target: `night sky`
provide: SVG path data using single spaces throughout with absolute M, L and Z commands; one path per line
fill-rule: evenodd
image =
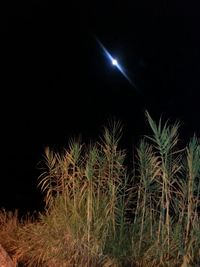
M 172 122 L 178 119 L 182 124 L 180 132 L 182 139 L 188 141 L 195 131 L 199 136 L 200 128 L 200 106 L 199 102 L 200 78 L 200 6 L 190 1 L 174 1 L 170 4 L 165 1 L 93 1 L 92 5 L 84 1 L 72 1 L 64 5 L 47 1 L 32 0 L 10 2 L 0 8 L 1 52 L 1 153 L 2 157 L 1 166 L 0 206 L 9 209 L 20 209 L 25 211 L 43 208 L 41 194 L 36 188 L 38 175 L 41 173 L 37 166 L 38 162 L 43 159 L 45 145 L 58 150 L 66 147 L 70 137 L 75 137 L 81 134 L 83 141 L 95 140 L 101 133 L 109 118 L 115 118 L 120 120 L 124 126 L 124 136 L 121 143 L 128 149 L 137 144 L 139 138 L 150 131 L 145 118 L 146 108 L 154 119 L 158 120 L 162 114 L 164 120 L 170 118 Z M 95 36 L 99 39 L 112 55 L 115 55 L 136 85 L 137 91 L 110 62 L 96 41 Z

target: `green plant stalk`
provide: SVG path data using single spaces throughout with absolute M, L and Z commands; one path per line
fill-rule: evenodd
M 199 178 L 197 190 L 196 200 L 195 203 L 195 210 L 194 208 L 195 212 L 194 210 L 195 216 L 195 221 L 199 220 L 198 219 L 198 209 L 200 198 L 200 176 Z
M 165 182 L 166 192 L 166 220 L 167 234 L 167 238 L 168 254 L 168 258 L 169 258 L 170 242 L 170 222 L 169 207 L 170 203 L 169 198 L 169 191 L 168 187 L 167 178 Z
M 188 195 L 187 212 L 187 219 L 186 232 L 185 245 L 187 246 L 189 239 L 190 230 L 192 218 L 192 214 L 193 210 L 192 206 L 193 194 L 193 176 L 190 171 L 189 175 L 188 184 Z
M 161 200 L 160 209 L 160 213 L 158 227 L 158 235 L 157 240 L 158 244 L 161 244 L 163 240 L 163 220 L 164 222 L 163 217 L 164 201 L 164 184 L 163 182 L 162 187 Z
M 153 214 L 152 203 L 151 194 L 150 197 L 150 236 L 152 241 L 153 235 Z
M 137 221 L 137 217 L 139 213 L 140 202 L 141 194 L 141 190 L 142 184 L 141 186 L 141 181 L 140 181 L 138 193 L 137 198 L 136 211 L 135 210 L 134 224 L 135 225 Z
M 143 200 L 143 205 L 142 214 L 142 218 L 140 232 L 139 247 L 139 253 L 140 255 L 142 240 L 143 240 L 143 236 L 144 222 L 145 215 L 146 203 L 146 195 L 147 193 L 146 188 L 145 188 Z

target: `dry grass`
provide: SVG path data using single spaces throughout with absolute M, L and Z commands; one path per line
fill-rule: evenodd
M 199 140 L 194 136 L 186 147 L 181 150 L 177 148 L 179 139 L 178 134 L 178 122 L 171 126 L 168 122 L 163 125 L 161 119 L 157 125 L 147 112 L 147 118 L 152 131 L 152 136 L 148 136 L 142 139 L 134 159 L 136 169 L 128 175 L 124 162 L 126 155 L 124 150 L 120 149 L 119 145 L 122 129 L 120 123 L 113 123 L 109 129 L 105 128 L 102 139 L 94 144 L 89 146 L 75 142 L 71 142 L 68 149 L 61 153 L 56 153 L 47 148 L 45 152 L 45 164 L 43 172 L 39 179 L 39 186 L 43 192 L 46 205 L 44 213 L 39 215 L 37 220 L 27 220 L 19 222 L 16 214 L 9 214 L 4 211 L 0 212 L 0 241 L 10 254 L 15 257 L 26 266 L 62 267 L 81 266 L 100 266 L 104 267 L 115 266 L 179 266 L 183 267 L 198 266 L 200 255 L 200 213 L 200 147 Z
M 7 252 L 15 264 L 16 263 L 17 263 L 19 256 L 17 252 L 18 248 L 18 243 L 17 245 L 18 237 L 18 231 L 21 226 L 21 225 L 18 218 L 18 214 L 17 209 L 14 213 L 10 211 L 6 211 L 3 209 L 4 210 L 0 210 L 0 243 Z

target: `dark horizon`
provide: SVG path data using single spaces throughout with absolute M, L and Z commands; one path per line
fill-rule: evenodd
M 181 121 L 180 138 L 187 142 L 194 132 L 199 136 L 200 128 L 199 121 L 200 55 L 199 51 L 200 39 L 198 32 L 200 21 L 198 14 L 199 4 L 189 4 L 185 1 L 175 2 L 167 6 L 159 2 L 154 4 L 147 1 L 139 1 L 124 3 L 118 1 L 114 4 L 103 1 L 99 3 L 95 2 L 91 5 L 84 3 L 69 4 L 65 6 L 53 5 L 46 1 L 34 1 L 15 3 L 2 7 L 3 14 L 1 18 L 2 58 L 1 86 L 2 90 L 2 120 L 3 170 L 0 197 L 0 206 L 9 209 L 15 209 L 34 210 L 41 206 L 41 194 L 36 188 L 38 176 L 40 172 L 37 168 L 37 163 L 42 160 L 45 146 L 59 149 L 66 146 L 70 137 L 83 136 L 83 141 L 94 140 L 101 135 L 102 127 L 107 125 L 108 118 L 114 117 L 120 120 L 124 126 L 124 136 L 121 144 L 130 149 L 134 143 L 136 146 L 140 136 L 149 133 L 149 127 L 145 118 L 146 109 L 157 122 L 162 115 L 164 123 L 168 118 L 172 123 L 177 120 Z M 143 95 L 139 95 L 118 70 L 113 67 L 103 53 L 93 36 L 98 37 L 108 50 L 117 57 Z

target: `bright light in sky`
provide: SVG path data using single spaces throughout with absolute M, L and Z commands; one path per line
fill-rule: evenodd
M 96 37 L 96 39 L 100 46 L 103 50 L 107 56 L 110 60 L 112 64 L 118 68 L 118 69 L 129 82 L 132 86 L 136 88 L 136 87 L 133 82 L 128 76 L 125 72 L 125 71 L 122 67 L 118 62 L 118 61 L 111 56 L 111 55 L 99 40 Z
M 116 65 L 117 67 L 118 63 L 116 59 L 112 59 L 112 63 L 115 67 Z

